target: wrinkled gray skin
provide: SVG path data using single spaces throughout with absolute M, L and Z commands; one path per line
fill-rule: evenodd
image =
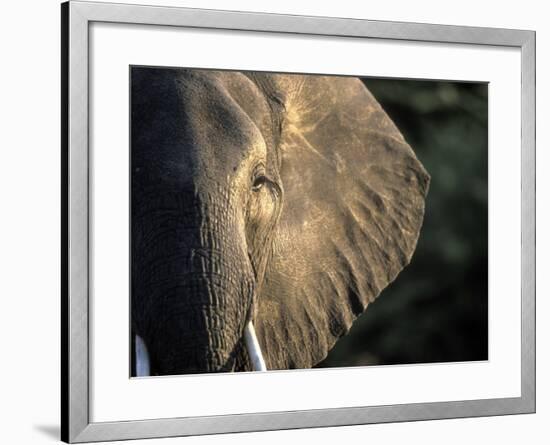
M 154 375 L 251 370 L 242 333 L 248 320 L 252 319 L 268 369 L 308 368 L 317 365 L 362 312 L 411 260 L 422 222 L 429 177 L 399 132 L 359 79 L 354 78 L 174 69 L 132 68 L 132 330 L 146 342 Z

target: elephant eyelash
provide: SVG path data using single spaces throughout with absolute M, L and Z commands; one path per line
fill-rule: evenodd
M 265 173 L 265 167 L 264 165 L 260 163 L 254 168 L 253 173 L 251 180 L 252 184 L 252 190 L 255 191 L 259 191 L 265 185 L 268 180 Z

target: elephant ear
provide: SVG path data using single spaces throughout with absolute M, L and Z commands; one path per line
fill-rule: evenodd
M 324 359 L 338 338 L 347 333 L 352 323 L 409 262 L 416 245 L 424 214 L 424 202 L 429 183 L 429 176 L 394 124 L 358 78 L 290 75 L 271 75 L 270 81 L 285 109 L 281 125 L 279 164 L 284 200 L 279 222 L 274 235 L 272 254 L 258 300 L 256 322 L 259 340 L 266 357 L 268 369 L 310 368 Z

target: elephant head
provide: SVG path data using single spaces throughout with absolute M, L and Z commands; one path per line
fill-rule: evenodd
M 260 348 L 268 369 L 309 368 L 320 362 L 361 313 L 411 260 L 421 228 L 429 177 L 394 124 L 358 78 L 184 69 L 133 67 L 131 72 L 132 264 L 132 329 L 149 351 L 150 373 L 158 375 L 251 370 L 250 352 L 244 341 L 246 326 L 254 326 Z

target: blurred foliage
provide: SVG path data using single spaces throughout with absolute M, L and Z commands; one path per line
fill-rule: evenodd
M 484 360 L 488 358 L 488 134 L 488 88 L 487 84 L 428 81 L 420 81 L 365 78 L 364 82 L 396 124 L 432 177 L 426 205 L 425 217 L 418 244 L 410 265 L 381 294 L 356 321 L 347 336 L 343 337 L 319 367 L 324 367 Z

